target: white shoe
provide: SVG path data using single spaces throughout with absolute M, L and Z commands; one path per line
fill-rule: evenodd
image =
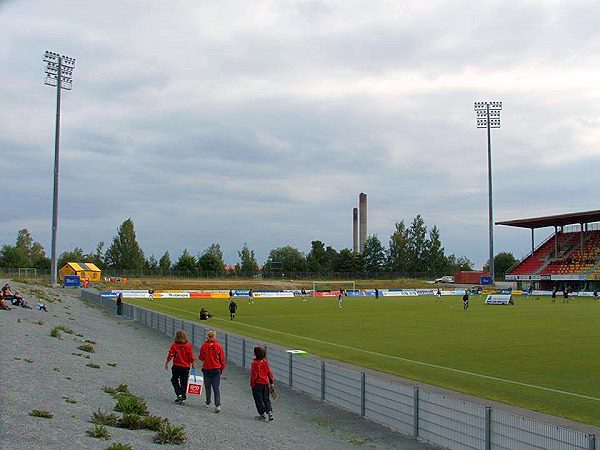
M 214 412 L 216 413 L 220 413 L 221 409 L 220 406 L 216 406 Z

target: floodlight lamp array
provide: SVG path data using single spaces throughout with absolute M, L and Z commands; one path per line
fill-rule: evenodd
M 502 110 L 502 102 L 495 101 L 493 102 L 475 102 L 474 104 L 474 108 L 476 111 L 483 110 L 483 111 L 487 110 L 489 104 L 489 107 L 490 111 L 493 110 Z
M 56 87 L 58 83 L 58 72 L 60 66 L 60 72 L 61 88 L 67 90 L 72 90 L 72 75 L 75 64 L 75 59 L 70 57 L 60 55 L 53 52 L 46 51 L 44 55 L 44 61 L 47 65 L 45 72 L 46 73 L 45 84 L 51 86 Z
M 490 128 L 500 128 L 500 118 L 493 118 L 495 119 L 490 118 L 489 120 Z M 487 128 L 488 126 L 488 119 L 486 118 L 479 119 L 478 117 L 477 122 L 477 128 Z

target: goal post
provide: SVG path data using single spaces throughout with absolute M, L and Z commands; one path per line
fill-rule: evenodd
M 356 290 L 356 286 L 355 281 L 348 280 L 344 281 L 313 281 L 313 292 L 324 291 L 328 291 L 344 289 L 345 290 Z

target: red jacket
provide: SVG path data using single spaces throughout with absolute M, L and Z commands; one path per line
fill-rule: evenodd
M 224 370 L 226 365 L 226 360 L 224 351 L 220 343 L 216 341 L 205 341 L 201 346 L 199 355 L 198 359 L 203 361 L 203 365 L 202 369 L 219 369 Z
M 190 341 L 185 343 L 173 343 L 170 347 L 168 355 L 167 362 L 174 358 L 173 365 L 188 368 L 191 366 L 194 361 L 194 355 L 192 347 Z
M 274 377 L 268 362 L 267 359 L 255 359 L 252 361 L 251 368 L 250 382 L 251 388 L 258 384 L 272 384 L 274 381 Z

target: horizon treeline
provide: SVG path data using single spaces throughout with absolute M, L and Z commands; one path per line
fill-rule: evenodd
M 397 222 L 385 247 L 376 234 L 367 237 L 362 255 L 347 248 L 336 249 L 319 240 L 312 240 L 310 251 L 306 254 L 291 246 L 285 246 L 272 249 L 262 267 L 257 262 L 254 251 L 245 242 L 238 252 L 238 260 L 233 268 L 226 266 L 220 244 L 214 243 L 195 255 L 186 248 L 174 262 L 167 250 L 158 260 L 154 254 L 147 257 L 137 241 L 133 220 L 129 218 L 120 225 L 109 247 L 105 250 L 104 242 L 99 242 L 94 251 L 87 253 L 80 247 L 61 253 L 57 260 L 59 268 L 68 262 L 92 262 L 103 270 L 119 270 L 157 272 L 166 274 L 170 271 L 209 272 L 214 274 L 225 273 L 232 270 L 243 276 L 254 276 L 261 272 L 265 274 L 309 272 L 322 274 L 333 273 L 372 273 L 427 274 L 431 275 L 452 274 L 461 270 L 473 270 L 473 264 L 466 256 L 446 255 L 437 226 L 428 229 L 421 215 L 417 215 L 408 226 L 403 221 Z M 35 241 L 27 229 L 18 230 L 15 246 L 4 244 L 0 250 L 0 267 L 7 268 L 31 267 L 39 269 L 50 269 L 50 261 L 42 245 Z

